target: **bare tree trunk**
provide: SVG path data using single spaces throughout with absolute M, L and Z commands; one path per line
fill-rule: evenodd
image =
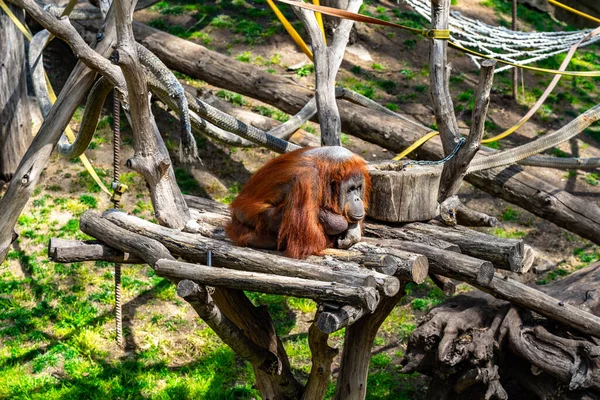
M 96 72 L 87 67 L 81 60 L 75 67 L 59 95 L 56 102 L 23 158 L 7 191 L 0 201 L 0 208 L 4 214 L 0 221 L 0 260 L 4 260 L 11 243 L 15 239 L 13 230 L 17 219 L 23 209 L 40 178 L 40 174 L 46 166 L 52 151 L 70 120 L 76 108 L 85 97 L 96 76 Z M 108 56 L 112 51 L 113 41 L 116 37 L 113 23 L 107 25 L 104 31 L 104 39 L 95 46 L 95 51 L 104 56 Z
M 8 181 L 12 178 L 20 161 L 31 141 L 31 121 L 28 98 L 27 96 L 25 50 L 23 35 L 5 12 L 0 12 L 0 53 L 3 60 L 0 66 L 0 180 Z M 10 3 L 8 7 L 18 16 L 20 20 L 24 20 L 24 12 Z
M 323 19 L 325 31 L 328 41 L 332 38 L 336 30 L 339 25 L 340 19 L 323 15 Z M 348 6 L 348 0 L 321 0 L 320 3 L 323 6 L 331 7 L 340 9 L 345 10 Z M 352 45 L 358 41 L 358 37 L 357 28 L 355 24 L 351 30 L 348 42 L 348 45 Z

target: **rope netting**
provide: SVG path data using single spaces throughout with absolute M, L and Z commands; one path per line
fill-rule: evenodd
M 449 20 L 449 28 L 451 35 L 451 40 L 463 46 L 495 58 L 524 65 L 533 63 L 568 51 L 571 47 L 590 33 L 593 29 L 588 29 L 573 31 L 543 32 L 535 32 L 513 31 L 506 28 L 486 24 L 478 20 L 466 17 L 457 11 L 452 11 Z M 419 14 L 431 22 L 430 0 L 403 0 L 408 4 Z M 581 44 L 580 48 L 600 41 L 599 35 Z M 481 58 L 467 54 L 479 69 Z M 513 67 L 508 65 L 497 69 L 496 73 Z

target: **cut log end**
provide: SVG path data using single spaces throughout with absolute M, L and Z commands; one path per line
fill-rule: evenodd
M 495 270 L 493 264 L 487 261 L 482 263 L 476 276 L 477 283 L 484 285 L 489 285 L 494 277 Z
M 394 277 L 389 277 L 385 279 L 384 279 L 382 287 L 383 294 L 388 297 L 391 297 L 397 294 L 400 289 L 400 280 Z
M 177 285 L 177 294 L 184 299 L 193 296 L 197 296 L 203 292 L 202 287 L 197 284 L 191 280 L 181 280 Z
M 423 283 L 427 277 L 429 272 L 429 263 L 427 257 L 423 255 L 418 255 L 415 259 L 413 264 L 411 273 L 412 277 L 414 283 L 419 284 Z

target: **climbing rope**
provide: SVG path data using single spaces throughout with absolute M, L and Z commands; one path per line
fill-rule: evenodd
M 480 21 L 466 17 L 457 11 L 452 11 L 449 20 L 449 30 L 451 34 L 449 45 L 461 51 L 465 52 L 479 68 L 481 58 L 494 58 L 509 65 L 497 69 L 495 73 L 514 67 L 521 67 L 566 52 L 576 43 L 589 34 L 593 30 L 589 29 L 576 31 L 542 32 L 530 32 L 514 31 L 506 28 L 486 24 Z M 431 21 L 430 0 L 404 0 L 419 14 L 427 20 Z M 600 37 L 596 37 L 582 45 L 587 46 L 598 41 Z M 551 71 L 541 68 L 527 67 L 535 71 L 546 72 Z M 560 3 L 549 0 L 553 4 L 559 5 Z M 571 8 L 573 12 L 578 11 Z
M 121 187 L 120 180 L 120 101 L 117 90 L 114 90 L 113 105 L 113 181 L 112 186 L 113 192 L 112 201 L 115 209 L 120 209 L 121 194 L 125 190 Z M 123 346 L 122 323 L 122 312 L 121 289 L 121 263 L 115 263 L 114 270 L 115 298 L 115 318 L 116 340 L 119 346 Z

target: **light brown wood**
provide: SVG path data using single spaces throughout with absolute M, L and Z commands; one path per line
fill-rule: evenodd
M 55 104 L 23 157 L 15 174 L 5 194 L 0 200 L 0 208 L 4 216 L 0 220 L 0 261 L 4 259 L 13 240 L 13 229 L 17 220 L 38 182 L 41 173 L 45 168 L 52 151 L 76 109 L 83 101 L 96 76 L 96 72 L 92 71 L 81 60 L 76 65 L 60 93 Z M 93 45 L 93 52 L 99 57 L 108 57 L 112 52 L 112 47 L 116 37 L 115 33 L 114 20 L 110 20 L 104 28 L 104 40 Z
M 310 374 L 302 398 L 304 400 L 323 399 L 328 388 L 329 380 L 331 373 L 331 367 L 333 360 L 338 353 L 338 349 L 328 346 L 328 341 L 329 335 L 320 330 L 317 326 L 317 322 L 320 318 L 321 311 L 316 313 L 314 321 L 311 325 L 308 332 L 308 340 L 312 358 L 312 365 Z
M 250 272 L 254 272 L 307 279 L 366 287 L 376 287 L 380 285 L 392 285 L 393 278 L 385 275 L 379 277 L 373 272 L 348 265 L 333 265 L 327 268 L 311 263 L 253 249 L 234 246 L 226 242 L 178 231 L 157 225 L 125 213 L 116 211 L 105 212 L 105 218 L 123 228 L 158 241 L 162 243 L 174 254 L 191 261 L 206 264 L 208 251 L 212 252 L 212 262 L 215 266 Z M 383 279 L 378 283 L 378 278 Z
M 442 202 L 447 198 L 457 194 L 461 186 L 463 179 L 466 174 L 469 164 L 479 150 L 484 133 L 485 127 L 485 122 L 490 101 L 490 94 L 492 87 L 496 60 L 484 60 L 481 64 L 479 76 L 479 82 L 475 94 L 475 105 L 472 114 L 472 119 L 469 134 L 465 142 L 456 155 L 444 165 L 438 197 L 438 201 Z M 449 13 L 449 8 L 443 11 Z M 442 135 L 442 141 L 446 140 Z
M 391 222 L 404 222 L 425 221 L 434 217 L 437 213 L 437 192 L 440 182 L 441 166 L 409 166 L 403 170 L 399 170 L 403 164 L 397 164 L 382 163 L 368 166 L 372 184 L 369 205 L 366 215 L 377 220 Z
M 368 237 L 362 237 L 365 242 L 385 247 L 389 247 L 393 245 L 397 239 L 423 244 L 449 251 L 460 253 L 460 248 L 455 244 L 416 232 L 403 230 L 399 227 L 370 222 L 365 223 L 365 232 Z

